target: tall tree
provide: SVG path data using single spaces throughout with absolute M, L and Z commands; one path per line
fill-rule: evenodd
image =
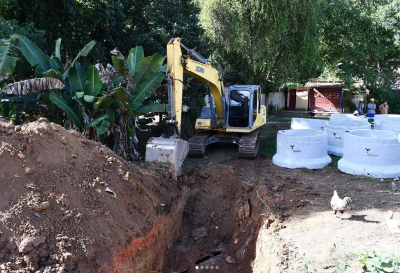
M 388 87 L 393 84 L 396 76 L 395 70 L 400 66 L 400 46 L 399 42 L 400 34 L 400 0 L 325 0 L 324 21 L 322 36 L 322 49 L 325 62 L 333 66 L 340 64 L 338 76 L 349 84 L 362 80 L 365 88 L 372 92 L 383 87 Z
M 216 52 L 215 57 L 218 62 L 232 70 L 235 77 L 234 83 L 253 84 L 260 84 L 269 91 L 278 89 L 285 81 L 300 80 L 315 76 L 318 70 L 320 58 L 318 54 L 319 36 L 319 24 L 321 5 L 320 0 L 298 0 L 288 1 L 266 0 L 251 0 L 247 1 L 237 0 L 209 0 L 200 0 L 202 11 L 202 23 L 206 30 L 206 34 L 216 46 Z

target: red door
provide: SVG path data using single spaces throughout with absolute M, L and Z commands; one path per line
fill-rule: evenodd
M 313 88 L 310 93 L 311 97 L 311 108 L 312 110 L 335 111 L 340 111 L 341 93 L 341 89 L 339 88 Z

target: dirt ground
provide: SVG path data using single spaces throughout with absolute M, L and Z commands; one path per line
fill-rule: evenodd
M 256 160 L 238 159 L 235 146 L 211 146 L 205 158 L 188 158 L 184 163 L 182 176 L 176 181 L 164 178 L 155 170 L 146 169 L 143 163 L 126 162 L 116 156 L 106 147 L 84 139 L 78 132 L 68 131 L 44 120 L 17 127 L 0 121 L 0 216 L 0 272 L 161 272 L 165 273 L 218 272 L 268 273 L 283 272 L 337 272 L 346 267 L 348 272 L 364 272 L 359 261 L 361 252 L 369 251 L 384 252 L 399 257 L 399 237 L 393 238 L 386 225 L 385 214 L 390 208 L 399 220 L 400 193 L 391 191 L 391 181 L 344 174 L 337 169 L 337 157 L 333 157 L 333 163 L 320 170 L 286 169 L 273 165 L 271 160 L 276 148 L 276 132 L 281 129 L 288 129 L 290 125 L 287 119 L 276 118 L 269 121 L 262 131 L 260 154 Z M 330 200 L 335 189 L 340 197 L 349 196 L 353 201 L 351 210 L 345 212 L 342 219 L 335 217 L 330 207 Z

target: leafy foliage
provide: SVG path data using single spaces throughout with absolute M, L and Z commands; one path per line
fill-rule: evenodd
M 378 108 L 380 104 L 387 100 L 388 103 L 390 108 L 389 109 L 389 113 L 392 114 L 400 114 L 400 90 L 398 89 L 392 89 L 386 86 L 381 86 L 383 87 L 380 87 L 375 91 L 373 95 Z
M 200 1 L 202 6 L 202 23 L 206 30 L 206 34 L 216 46 L 216 52 L 214 56 L 220 64 L 230 69 L 235 75 L 233 84 L 239 83 L 244 84 L 259 84 L 268 91 L 276 90 L 285 82 L 307 79 L 317 71 L 319 63 L 318 47 L 319 39 L 318 30 L 321 6 L 321 1 L 317 0 L 297 1 L 263 1 L 259 0 L 243 1 L 235 0 L 231 1 L 214 0 L 210 1 Z
M 340 63 L 338 76 L 342 79 L 349 85 L 357 81 L 362 80 L 365 88 L 371 91 L 375 91 L 382 86 L 390 86 L 393 82 L 396 76 L 395 69 L 400 66 L 399 34 L 400 32 L 400 0 L 390 1 L 386 0 L 380 1 L 343 0 L 333 1 L 326 0 L 326 7 L 323 17 L 325 18 L 323 26 L 322 39 L 323 37 L 322 49 L 323 55 L 326 63 L 334 67 Z
M 364 272 L 399 272 L 400 268 L 400 262 L 393 259 L 393 257 L 389 255 L 385 254 L 378 254 L 375 252 L 365 252 L 367 253 L 362 253 L 361 256 L 360 263 L 364 265 Z

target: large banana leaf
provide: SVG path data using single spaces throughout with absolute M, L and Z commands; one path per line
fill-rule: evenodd
M 108 114 L 106 114 L 94 120 L 85 126 L 86 128 L 93 127 L 97 127 L 97 130 L 96 128 L 97 135 L 100 135 L 106 132 L 108 129 L 110 125 L 110 123 L 107 119 L 109 118 Z
M 141 106 L 143 101 L 148 97 L 149 97 L 154 90 L 156 90 L 163 80 L 165 76 L 165 75 L 159 72 L 156 72 L 151 75 L 150 75 L 146 81 L 141 84 L 138 88 L 136 88 L 132 94 L 134 98 L 133 101 L 133 109 L 136 110 Z
M 99 107 L 103 105 L 105 107 L 106 107 L 113 103 L 115 100 L 114 98 L 109 96 L 110 95 L 105 95 L 101 97 L 94 103 L 94 108 L 96 111 Z
M 136 66 L 137 68 L 138 63 L 144 59 L 144 52 L 142 47 L 138 46 L 136 47 L 131 49 L 129 55 L 128 54 L 127 65 L 129 70 L 132 75 L 135 75 L 136 71 Z
M 103 120 L 108 118 L 109 116 L 106 114 L 96 119 L 85 125 L 85 128 L 94 127 L 95 127 L 103 121 Z
M 116 70 L 121 74 L 125 74 L 124 73 L 126 69 L 126 64 L 125 60 L 123 60 L 121 59 L 116 56 L 112 56 L 111 58 L 112 58 L 113 65 Z
M 99 71 L 97 69 L 96 70 L 94 65 L 91 65 L 88 69 L 86 73 L 86 81 L 84 85 L 83 92 L 84 90 L 85 95 L 90 96 L 96 97 L 100 92 L 103 85 L 103 84 L 99 75 Z
M 47 77 L 48 78 L 38 78 L 30 79 L 10 84 L 5 87 L 2 91 L 8 94 L 23 95 L 33 92 L 36 93 L 41 93 L 48 90 L 55 89 L 64 89 L 64 85 L 59 79 L 55 78 L 51 78 Z
M 14 71 L 16 64 L 17 59 L 16 57 L 12 57 L 8 55 L 11 51 L 10 45 L 9 44 L 5 46 L 0 46 L 0 75 L 12 74 Z
M 75 62 L 76 62 L 79 57 L 83 56 L 83 57 L 87 56 L 94 46 L 96 42 L 94 41 L 89 42 L 86 46 L 85 44 L 85 46 L 77 55 L 71 64 L 71 66 L 73 66 Z
M 54 57 L 50 58 L 50 68 L 54 70 L 58 71 L 62 73 L 64 72 L 64 68 L 59 58 L 57 57 Z
M 109 118 L 105 119 L 111 123 L 113 123 L 116 115 L 116 113 L 115 109 L 111 107 L 107 107 L 106 110 L 106 114 L 109 116 L 107 117 Z
M 69 73 L 70 85 L 72 89 L 75 93 L 79 91 L 83 92 L 86 79 L 86 73 L 84 69 L 79 63 L 80 62 L 76 62 L 74 66 L 74 67 L 71 68 Z
M 146 57 L 140 62 L 139 62 L 137 66 L 136 73 L 131 79 L 134 86 L 139 86 L 148 79 L 146 78 L 150 76 L 156 71 L 159 71 L 162 62 L 162 58 L 163 57 L 158 54 L 154 54 L 156 55 Z
M 87 56 L 92 49 L 96 42 L 95 41 L 91 41 L 79 52 L 71 64 L 71 66 L 64 72 L 63 76 L 66 77 L 66 75 L 68 75 L 70 68 L 73 67 L 78 58 L 82 56 L 84 57 Z
M 76 104 L 72 105 L 69 105 L 65 100 L 54 93 L 50 93 L 50 100 L 59 107 L 66 112 L 69 118 L 73 121 L 76 126 L 80 127 L 84 127 L 82 114 Z
M 115 101 L 117 100 L 121 102 L 126 103 L 127 102 L 127 98 L 129 94 L 126 92 L 124 88 L 120 87 L 115 89 L 109 94 L 103 96 L 98 99 L 94 105 L 94 109 L 96 109 L 96 110 L 101 106 L 107 107 Z
M 20 35 L 19 37 L 18 35 L 18 40 L 20 47 L 20 49 L 23 54 L 30 64 L 37 69 L 39 73 L 42 73 L 50 69 L 50 57 L 44 53 L 41 49 L 34 44 L 34 43 L 24 36 Z
M 101 123 L 100 126 L 97 126 L 97 131 L 96 129 L 97 135 L 100 135 L 106 132 L 108 129 L 110 125 L 110 121 L 109 123 L 105 118 Z
M 123 76 L 118 76 L 112 79 L 111 80 L 113 85 L 115 86 L 123 82 L 124 79 Z

